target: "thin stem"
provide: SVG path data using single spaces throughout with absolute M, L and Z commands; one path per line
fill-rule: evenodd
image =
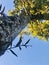
M 13 49 L 17 47 L 14 47 L 16 46 L 6 49 L 8 50 Z M 32 45 L 26 45 L 28 48 L 28 46 L 32 47 Z M 22 46 L 26 47 L 25 46 L 25 45 L 19 45 Z M 19 47 L 19 46 L 18 46 L 18 47 Z

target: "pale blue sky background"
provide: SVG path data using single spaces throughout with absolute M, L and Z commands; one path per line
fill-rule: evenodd
M 18 58 L 16 57 L 12 54 L 11 53 L 10 51 L 6 51 L 6 53 L 2 56 L 0 58 L 0 65 L 49 65 L 49 41 L 47 42 L 42 41 L 44 40 L 40 40 L 37 38 L 31 38 L 31 41 L 28 43 L 32 45 L 32 47 L 27 48 L 27 49 L 23 47 L 21 52 L 18 48 L 16 49 L 14 49 L 16 53 L 18 56 Z M 12 1 L 14 0 L 0 0 L 0 5 L 2 2 L 3 8 L 5 6 L 6 7 L 5 12 L 7 13 L 8 10 L 12 10 L 13 9 L 13 5 Z M 24 39 L 23 39 L 25 43 L 26 39 L 28 39 L 28 36 L 24 36 Z M 15 43 L 19 40 L 17 39 L 19 38 L 15 39 L 14 43 Z

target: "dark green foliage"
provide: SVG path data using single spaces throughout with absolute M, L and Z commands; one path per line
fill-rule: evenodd
M 10 49 L 11 53 L 15 55 L 17 57 L 18 57 L 17 54 L 16 55 L 14 51 Z

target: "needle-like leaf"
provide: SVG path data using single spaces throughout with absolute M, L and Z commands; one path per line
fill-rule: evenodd
M 29 43 L 30 39 L 24 44 L 20 46 L 25 46 L 26 48 L 31 45 L 26 45 Z
M 22 41 L 22 37 L 20 37 L 19 41 L 16 45 L 15 47 L 19 47 Z
M 20 51 L 21 49 L 21 47 L 19 46 Z
M 29 43 L 30 39 L 25 43 L 25 45 Z
M 17 57 L 18 57 L 17 54 L 16 55 L 14 51 L 10 49 L 10 50 L 12 53 L 13 54 Z

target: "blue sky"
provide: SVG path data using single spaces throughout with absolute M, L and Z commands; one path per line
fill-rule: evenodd
M 11 53 L 10 51 L 6 51 L 4 55 L 0 57 L 0 65 L 49 65 L 49 41 L 45 42 L 42 40 L 37 39 L 39 38 L 34 38 L 32 37 L 29 43 L 30 45 L 31 43 L 32 47 L 28 47 L 27 49 L 24 47 L 23 47 L 21 52 L 18 48 L 14 49 L 15 52 L 18 56 L 18 58 L 16 57 L 12 54 Z M 8 10 L 12 10 L 13 8 L 13 2 L 12 1 L 14 0 L 0 0 L 0 5 L 2 2 L 3 8 L 5 6 L 6 7 L 5 12 L 7 15 Z M 24 40 L 23 44 L 29 37 L 28 36 L 24 36 L 23 40 Z M 13 43 L 16 43 L 18 40 L 18 38 L 16 38 Z

